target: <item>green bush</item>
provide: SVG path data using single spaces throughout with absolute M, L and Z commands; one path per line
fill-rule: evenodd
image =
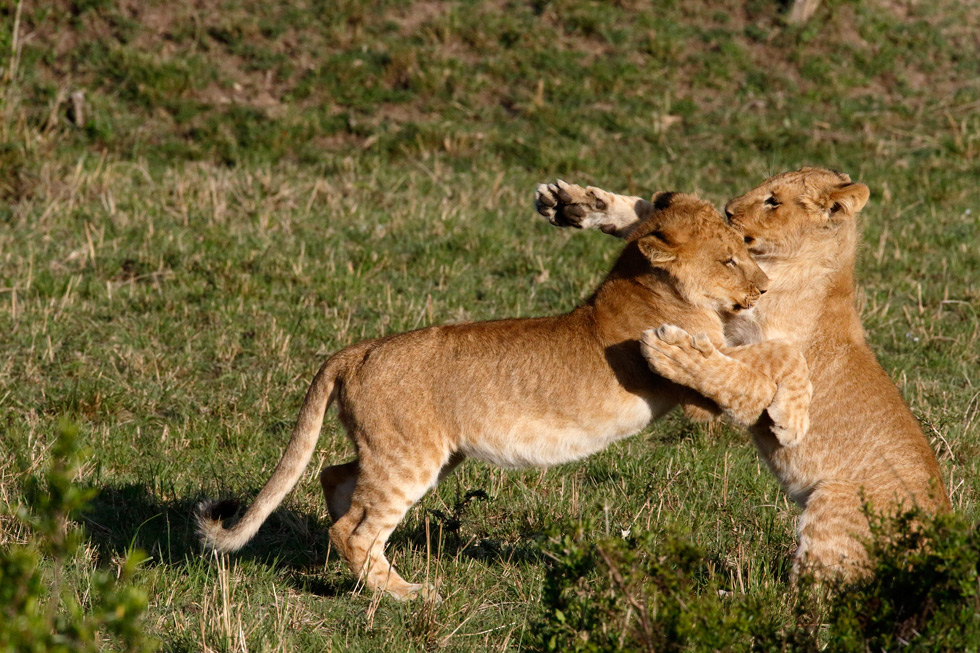
M 978 572 L 980 565 L 980 533 L 961 516 L 954 514 L 942 515 L 919 526 L 919 515 L 909 513 L 892 520 L 872 520 L 873 541 L 867 546 L 875 565 L 875 574 L 864 580 L 838 588 L 828 613 L 829 635 L 836 648 L 848 650 L 892 650 L 910 645 L 918 650 L 977 650 L 980 646 L 980 592 Z
M 85 510 L 97 491 L 81 487 L 73 482 L 86 455 L 77 442 L 78 427 L 62 422 L 46 469 L 41 475 L 28 477 L 24 493 L 28 504 L 15 507 L 12 514 L 34 534 L 29 544 L 0 548 L 0 651 L 58 651 L 71 652 L 103 650 L 107 637 L 114 636 L 127 651 L 153 650 L 154 642 L 143 636 L 139 620 L 147 605 L 145 593 L 131 586 L 129 581 L 145 557 L 141 552 L 131 551 L 124 561 L 118 578 L 103 570 L 91 576 L 89 595 L 82 602 L 63 585 L 64 574 L 85 542 L 84 532 L 70 521 Z
M 980 533 L 962 517 L 950 514 L 927 520 L 913 511 L 894 519 L 872 519 L 873 540 L 867 545 L 875 574 L 850 584 L 820 586 L 805 578 L 784 597 L 760 591 L 742 595 L 711 571 L 705 553 L 682 538 L 645 536 L 591 540 L 583 534 L 597 530 L 578 525 L 565 534 L 552 533 L 543 597 L 545 620 L 532 646 L 538 650 L 561 651 L 657 650 L 785 650 L 886 651 L 909 647 L 915 650 L 976 650 L 980 645 Z
M 739 650 L 751 648 L 758 642 L 774 642 L 781 639 L 780 627 L 785 618 L 782 606 L 769 606 L 761 595 L 735 597 L 710 573 L 704 551 L 681 538 L 669 537 L 663 540 L 649 533 L 625 539 L 611 538 L 591 542 L 582 534 L 590 530 L 579 527 L 570 534 L 555 537 L 543 593 L 547 619 L 535 645 L 539 650 L 562 651 L 656 650 L 669 651 L 690 648 L 713 650 Z

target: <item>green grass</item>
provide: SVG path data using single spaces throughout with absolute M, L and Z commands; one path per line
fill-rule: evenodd
M 871 344 L 932 438 L 957 508 L 970 521 L 978 518 L 980 399 L 980 126 L 976 10 L 968 3 L 826 2 L 806 27 L 786 27 L 776 1 L 661 3 L 655 14 L 640 2 L 307 2 L 251 4 L 230 0 L 207 12 L 184 0 L 125 5 L 109 2 L 22 3 L 19 32 L 12 32 L 17 2 L 0 2 L 0 68 L 0 497 L 8 504 L 22 502 L 26 479 L 46 459 L 61 417 L 75 419 L 94 454 L 79 481 L 101 491 L 84 523 L 90 541 L 69 571 L 67 582 L 83 602 L 94 570 L 115 570 L 133 545 L 151 555 L 134 580 L 150 597 L 145 627 L 169 650 L 521 649 L 536 645 L 546 612 L 541 602 L 555 525 L 591 523 L 586 542 L 629 531 L 654 548 L 681 539 L 706 553 L 705 583 L 775 605 L 786 594 L 797 510 L 782 495 L 743 434 L 733 428 L 692 425 L 675 416 L 589 460 L 545 471 L 501 471 L 470 461 L 419 505 L 392 538 L 389 553 L 407 578 L 436 580 L 447 600 L 433 607 L 372 602 L 329 549 L 315 464 L 342 462 L 351 452 L 332 411 L 308 474 L 246 550 L 221 565 L 201 556 L 190 525 L 190 509 L 202 496 L 252 497 L 276 464 L 311 376 L 328 354 L 356 340 L 439 322 L 550 314 L 570 309 L 602 278 L 619 248 L 602 234 L 557 231 L 532 213 L 533 187 L 556 177 L 642 195 L 662 188 L 697 192 L 719 204 L 776 172 L 810 163 L 842 169 L 871 187 L 858 272 L 864 322 Z M 24 529 L 0 516 L 0 546 L 24 541 Z M 73 124 L 70 95 L 85 92 L 85 124 Z M 773 614 L 785 625 L 796 617 L 782 605 Z

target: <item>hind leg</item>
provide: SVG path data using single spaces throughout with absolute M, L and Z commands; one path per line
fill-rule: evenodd
M 818 579 L 836 578 L 850 581 L 867 573 L 868 556 L 863 541 L 871 536 L 867 517 L 862 509 L 863 505 L 858 489 L 853 483 L 842 481 L 822 482 L 809 497 L 799 523 L 800 542 L 793 568 L 793 576 L 797 578 L 801 573 L 811 574 Z
M 457 465 L 461 458 L 453 459 L 446 455 L 436 459 L 420 460 L 418 456 L 402 457 L 385 456 L 380 460 L 363 450 L 357 463 L 358 474 L 348 509 L 339 517 L 330 530 L 331 541 L 356 575 L 370 590 L 382 590 L 400 600 L 407 600 L 421 594 L 437 598 L 437 594 L 425 585 L 408 583 L 394 569 L 384 555 L 384 548 L 388 538 L 410 508 L 432 487 L 437 483 L 444 468 Z
M 320 474 L 320 481 L 328 511 L 334 524 L 349 510 L 359 471 L 358 459 L 343 464 L 324 467 Z M 437 482 L 440 482 L 450 475 L 465 458 L 463 454 L 456 452 L 450 456 L 449 460 L 440 470 Z
M 334 524 L 349 510 L 359 470 L 358 459 L 343 464 L 325 467 L 321 470 L 320 481 L 328 511 Z

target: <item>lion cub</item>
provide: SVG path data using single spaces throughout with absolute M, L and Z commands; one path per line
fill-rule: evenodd
M 852 182 L 847 175 L 824 169 L 808 168 L 775 176 L 727 204 L 725 212 L 773 283 L 752 311 L 726 319 L 725 333 L 734 343 L 778 339 L 790 343 L 805 354 L 813 387 L 809 434 L 798 447 L 785 448 L 759 423 L 751 429 L 755 444 L 789 496 L 804 508 L 799 524 L 800 543 L 794 568 L 797 573 L 806 569 L 820 576 L 853 577 L 864 572 L 867 555 L 860 539 L 870 537 L 865 502 L 877 513 L 892 514 L 915 506 L 931 514 L 951 508 L 935 456 L 910 410 L 866 343 L 855 301 L 853 275 L 858 234 L 855 218 L 869 198 L 868 186 Z M 715 380 L 736 376 L 745 366 L 703 338 L 693 338 L 677 327 L 647 331 L 643 337 L 643 354 L 657 373 L 700 392 L 724 406 L 726 398 Z M 616 210 L 615 216 L 590 215 L 589 224 L 613 233 L 626 233 L 640 223 L 643 199 L 605 194 L 608 206 Z
M 709 204 L 691 195 L 662 193 L 630 235 L 626 247 L 603 283 L 583 305 L 560 316 L 436 326 L 358 343 L 335 354 L 320 369 L 311 384 L 290 441 L 274 473 L 242 519 L 226 530 L 214 504 L 200 505 L 196 521 L 207 546 L 219 551 L 234 551 L 244 545 L 295 484 L 311 458 L 329 402 L 338 402 L 339 417 L 356 449 L 357 460 L 323 469 L 321 482 L 333 524 L 330 533 L 332 544 L 369 589 L 381 589 L 402 600 L 431 589 L 404 581 L 384 557 L 385 542 L 411 506 L 467 456 L 507 467 L 554 465 L 582 458 L 634 433 L 682 401 L 705 401 L 692 392 L 651 374 L 639 351 L 639 335 L 646 328 L 671 321 L 722 345 L 722 316 L 750 307 L 767 288 L 768 280 L 749 255 L 740 237 Z M 747 410 L 759 412 L 773 400 L 780 378 L 768 379 L 744 391 Z M 787 441 L 796 441 L 804 432 L 806 405 L 789 408 Z M 733 415 L 746 408 L 729 407 Z

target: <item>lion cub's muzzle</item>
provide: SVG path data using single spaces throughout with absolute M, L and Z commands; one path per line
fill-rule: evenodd
M 741 302 L 737 303 L 733 306 L 733 310 L 736 312 L 752 308 L 759 300 L 762 294 L 766 293 L 766 288 L 760 287 L 745 296 Z

